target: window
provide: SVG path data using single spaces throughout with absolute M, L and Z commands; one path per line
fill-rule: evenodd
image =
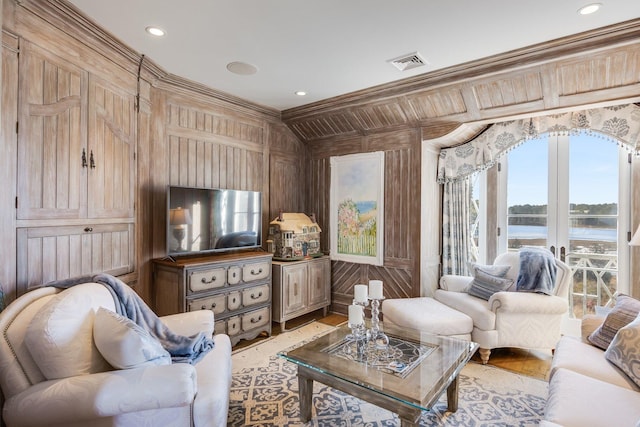
M 627 152 L 613 143 L 586 133 L 568 136 L 545 136 L 526 142 L 502 157 L 495 183 L 482 185 L 487 176 L 486 171 L 478 174 L 478 202 L 474 208 L 477 212 L 485 200 L 496 200 L 494 212 L 497 224 L 497 252 L 516 250 L 524 246 L 546 247 L 569 265 L 573 274 L 573 281 L 570 302 L 574 316 L 580 318 L 585 314 L 594 312 L 596 306 L 612 305 L 612 297 L 615 292 L 628 292 L 629 252 L 626 235 L 629 229 L 630 169 Z M 471 215 L 471 230 L 479 230 L 473 234 L 480 260 L 491 239 L 481 238 L 489 220 L 486 214 Z M 482 191 L 495 192 L 495 198 L 482 196 Z

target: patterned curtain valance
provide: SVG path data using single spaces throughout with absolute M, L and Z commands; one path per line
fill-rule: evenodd
M 439 158 L 437 182 L 442 183 L 466 178 L 475 172 L 492 166 L 502 154 L 530 139 L 534 139 L 543 134 L 556 135 L 563 135 L 584 132 L 588 132 L 621 144 L 634 153 L 640 154 L 640 106 L 633 104 L 600 108 L 498 123 L 491 126 L 481 134 L 472 140 L 459 146 L 441 150 Z

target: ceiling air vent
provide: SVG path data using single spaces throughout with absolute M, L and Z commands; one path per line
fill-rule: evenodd
M 397 68 L 398 70 L 403 71 L 422 66 L 427 64 L 427 61 L 424 60 L 418 52 L 408 54 L 387 61 Z

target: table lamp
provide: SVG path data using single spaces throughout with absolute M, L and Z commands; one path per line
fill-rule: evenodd
M 170 210 L 170 224 L 173 228 L 173 235 L 178 243 L 177 250 L 182 250 L 182 242 L 186 234 L 187 225 L 192 224 L 192 221 L 189 209 L 185 209 L 180 207 Z

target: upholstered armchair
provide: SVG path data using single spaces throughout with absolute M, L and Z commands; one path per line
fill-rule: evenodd
M 466 314 L 473 319 L 473 327 L 471 339 L 479 344 L 479 351 L 483 363 L 487 364 L 492 348 L 512 347 L 532 349 L 554 349 L 561 335 L 561 325 L 568 312 L 568 298 L 571 276 L 570 268 L 560 260 L 555 260 L 556 268 L 555 282 L 549 295 L 532 292 L 520 292 L 515 290 L 515 285 L 509 289 L 495 292 L 486 300 L 468 292 L 474 277 L 451 275 L 443 275 L 440 280 L 440 287 L 434 293 L 434 299 L 456 310 Z M 493 266 L 510 266 L 503 277 L 516 283 L 520 269 L 520 257 L 518 252 L 508 252 L 498 256 L 494 262 Z
M 97 283 L 83 283 L 62 291 L 53 287 L 44 287 L 31 291 L 15 300 L 0 313 L 0 384 L 4 397 L 3 418 L 7 427 L 39 426 L 206 426 L 217 427 L 226 426 L 231 376 L 231 347 L 228 335 L 218 334 L 213 337 L 213 348 L 195 363 L 172 363 L 169 353 L 152 339 L 114 313 L 114 299 L 106 287 Z M 203 331 L 208 338 L 213 335 L 213 312 L 206 310 L 161 317 L 162 322 L 180 336 L 194 336 Z

